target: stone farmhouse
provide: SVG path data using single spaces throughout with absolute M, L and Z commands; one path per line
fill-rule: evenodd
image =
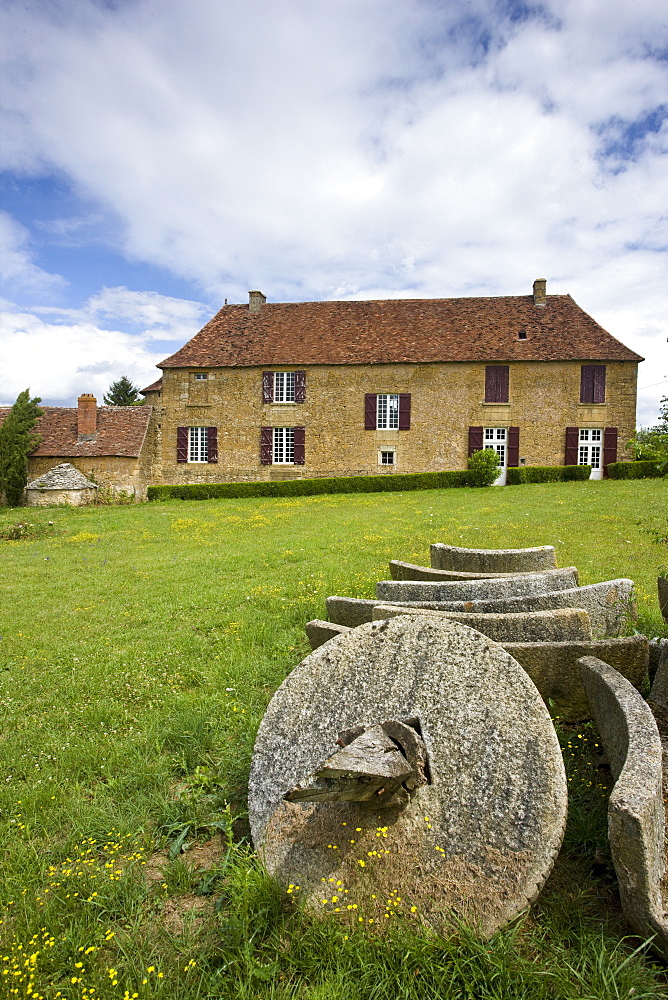
M 635 428 L 637 365 L 642 358 L 610 335 L 567 295 L 546 295 L 546 280 L 537 279 L 529 296 L 270 303 L 260 291 L 250 291 L 248 305 L 226 305 L 182 348 L 160 364 L 163 377 L 142 392 L 155 411 L 155 462 L 144 465 L 154 483 L 221 482 L 463 469 L 471 451 L 487 446 L 498 451 L 502 483 L 508 465 L 592 464 L 594 478 L 603 476 L 608 463 L 629 457 L 625 447 Z
M 86 393 L 79 395 L 77 408 L 42 406 L 43 415 L 35 429 L 41 436 L 41 441 L 28 460 L 28 480 L 35 480 L 62 463 L 69 463 L 98 486 L 114 492 L 122 491 L 142 500 L 146 494 L 146 487 L 160 471 L 156 469 L 156 424 L 154 411 L 150 405 L 121 407 L 111 406 L 98 407 L 94 395 Z M 9 412 L 9 408 L 0 408 L 0 425 Z

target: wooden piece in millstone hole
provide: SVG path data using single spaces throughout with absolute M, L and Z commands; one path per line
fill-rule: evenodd
M 418 780 L 418 775 L 396 744 L 386 733 L 383 726 L 375 725 L 370 727 L 361 727 L 363 732 L 325 761 L 306 781 L 287 792 L 284 797 L 288 801 L 335 802 L 373 802 L 374 807 L 399 806 L 409 801 L 409 794 L 401 785 L 408 780 Z

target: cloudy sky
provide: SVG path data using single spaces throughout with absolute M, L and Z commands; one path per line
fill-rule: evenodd
M 144 386 L 158 376 L 154 364 L 182 345 L 225 301 L 246 302 L 249 288 L 259 288 L 273 301 L 361 298 L 529 294 L 534 277 L 548 278 L 548 293 L 569 293 L 609 331 L 648 359 L 640 368 L 639 423 L 656 420 L 658 399 L 668 393 L 668 236 L 668 13 L 664 0 L 556 0 L 536 4 L 506 0 L 2 0 L 0 279 L 0 402 L 11 402 L 25 386 L 53 405 L 71 405 L 82 390 L 100 394 L 122 373 Z

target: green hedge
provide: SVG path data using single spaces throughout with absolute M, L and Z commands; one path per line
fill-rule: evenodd
M 608 464 L 608 477 L 612 479 L 631 479 L 654 478 L 660 478 L 663 474 L 659 469 L 656 461 L 646 461 L 618 462 Z
M 147 497 L 149 501 L 178 499 L 187 500 L 205 500 L 221 498 L 308 496 L 321 494 L 378 492 L 446 488 L 466 485 L 466 471 L 444 471 L 430 473 L 298 479 L 293 480 L 198 484 L 148 486 Z
M 538 466 L 515 467 L 507 469 L 507 485 L 517 485 L 531 483 L 540 483 L 564 481 L 577 481 L 590 479 L 591 465 L 565 466 L 546 467 Z

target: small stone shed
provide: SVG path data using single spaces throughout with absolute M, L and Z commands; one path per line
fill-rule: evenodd
M 67 504 L 75 506 L 85 505 L 94 502 L 96 494 L 98 488 L 96 484 L 88 480 L 71 463 L 62 463 L 27 485 L 26 492 L 26 502 L 28 506 L 43 506 L 55 504 Z

